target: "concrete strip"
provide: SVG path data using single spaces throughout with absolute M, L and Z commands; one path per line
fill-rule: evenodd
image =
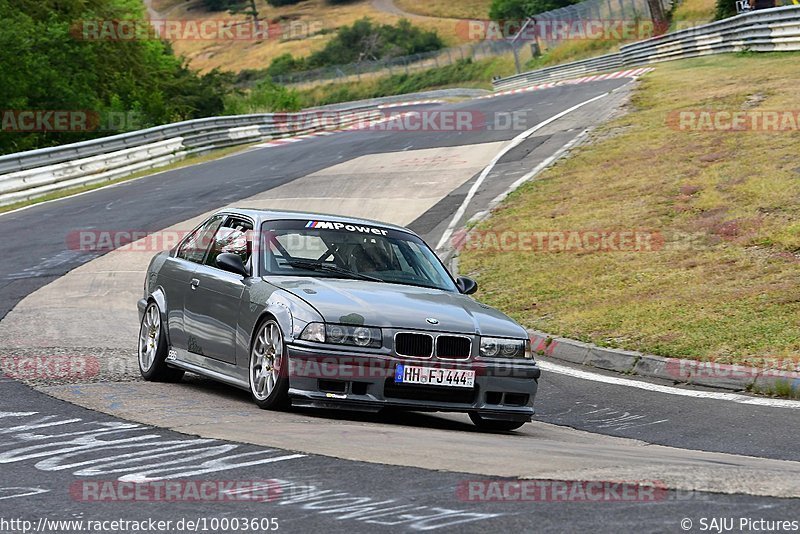
M 669 359 L 663 357 L 648 355 L 641 355 L 638 360 L 632 373 L 637 375 L 652 378 L 662 378 L 665 374 Z
M 639 353 L 628 351 L 613 351 L 608 349 L 597 347 L 590 347 L 583 364 L 601 369 L 625 373 L 631 372 L 640 356 Z
M 777 388 L 788 387 L 794 390 L 800 389 L 800 371 L 770 370 L 745 366 L 676 358 L 668 358 L 631 351 L 603 347 L 565 338 L 557 337 L 538 331 L 530 330 L 529 334 L 535 351 L 554 359 L 576 364 L 581 364 L 606 370 L 664 380 L 674 383 L 702 386 L 732 391 L 752 391 L 774 393 Z

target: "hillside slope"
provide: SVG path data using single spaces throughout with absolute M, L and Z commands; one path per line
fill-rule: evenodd
M 192 67 L 204 71 L 218 68 L 235 72 L 245 69 L 264 69 L 277 56 L 288 53 L 298 56 L 305 56 L 322 48 L 333 36 L 337 28 L 351 24 L 362 17 L 369 17 L 375 21 L 387 24 L 396 24 L 404 16 L 382 8 L 371 0 L 360 0 L 338 5 L 330 5 L 324 0 L 305 0 L 295 5 L 276 7 L 268 5 L 265 0 L 256 0 L 260 15 L 270 21 L 271 29 L 280 29 L 267 40 L 235 39 L 204 40 L 190 39 L 170 39 L 176 53 L 188 58 Z M 184 24 L 190 21 L 196 22 L 228 20 L 245 21 L 246 17 L 242 15 L 231 15 L 226 12 L 207 12 L 198 0 L 145 0 L 151 19 L 177 20 Z M 465 43 L 463 32 L 459 32 L 458 20 L 450 18 L 412 17 L 413 24 L 426 29 L 436 30 L 448 45 Z

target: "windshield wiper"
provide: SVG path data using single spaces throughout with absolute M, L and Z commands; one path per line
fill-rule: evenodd
M 293 260 L 286 262 L 289 266 L 306 270 L 328 272 L 342 275 L 349 278 L 379 282 L 384 282 L 383 280 L 373 277 L 354 272 L 344 268 L 329 264 L 325 264 L 312 261 Z

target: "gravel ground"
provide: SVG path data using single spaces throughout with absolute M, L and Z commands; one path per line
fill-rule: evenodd
M 79 348 L 37 347 L 6 350 L 0 353 L 0 372 L 5 376 L 19 380 L 32 386 L 43 386 L 105 382 L 128 382 L 141 380 L 135 349 L 112 349 L 88 347 Z

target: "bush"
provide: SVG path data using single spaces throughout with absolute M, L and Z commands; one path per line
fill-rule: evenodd
M 735 0 L 717 0 L 716 3 L 715 19 L 718 20 L 734 16 L 737 14 Z
M 289 53 L 285 53 L 273 59 L 269 66 L 266 70 L 266 74 L 271 78 L 273 78 L 296 71 L 303 70 L 303 65 L 304 61 L 300 58 L 296 59 Z
M 537 14 L 571 5 L 583 0 L 493 0 L 490 9 L 489 17 L 493 20 L 520 20 Z
M 261 82 L 254 88 L 248 92 L 242 92 L 225 98 L 225 114 L 246 114 L 282 111 L 297 111 L 302 107 L 299 95 L 295 91 L 266 80 Z
M 491 20 L 518 20 L 526 17 L 527 14 L 525 5 L 528 0 L 493 0 L 490 7 L 489 16 Z
M 289 73 L 336 65 L 389 58 L 433 51 L 443 48 L 443 42 L 436 32 L 423 30 L 414 26 L 404 18 L 396 26 L 375 24 L 369 18 L 363 18 L 352 25 L 340 28 L 335 38 L 328 42 L 323 49 L 312 54 L 306 58 L 295 58 L 287 53 L 274 59 L 267 71 L 272 78 Z
M 267 0 L 267 3 L 272 6 L 277 7 L 288 5 L 293 5 L 298 3 L 303 0 Z
M 213 12 L 225 11 L 229 8 L 230 0 L 203 0 L 202 4 L 205 10 Z

